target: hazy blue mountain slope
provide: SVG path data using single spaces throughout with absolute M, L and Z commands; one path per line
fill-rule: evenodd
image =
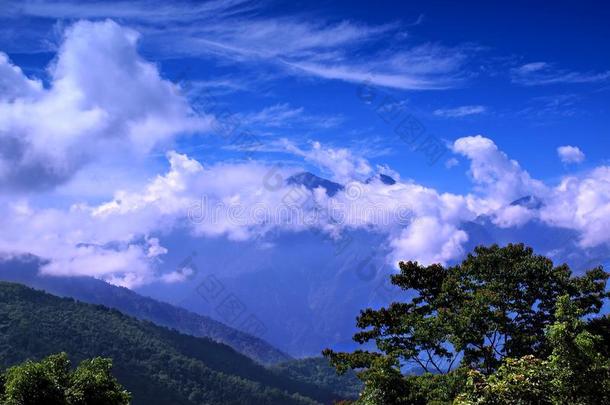
M 30 358 L 39 359 L 51 353 L 65 351 L 75 361 L 97 356 L 111 357 L 114 362 L 114 372 L 119 379 L 134 395 L 133 405 L 200 404 L 309 404 L 318 402 L 329 403 L 339 397 L 322 388 L 305 382 L 292 380 L 284 374 L 266 369 L 229 347 L 206 338 L 198 338 L 129 317 L 115 310 L 58 297 L 17 284 L 0 282 L 0 366 L 6 367 Z
M 235 327 L 240 328 L 240 320 L 234 320 L 217 310 L 224 297 L 233 296 L 240 302 L 245 315 L 254 314 L 265 326 L 265 339 L 278 348 L 294 356 L 316 356 L 327 346 L 345 349 L 355 348 L 352 338 L 355 327 L 355 317 L 362 308 L 369 306 L 379 306 L 405 295 L 388 286 L 388 276 L 394 269 L 387 264 L 388 241 L 381 235 L 365 231 L 344 232 L 340 240 L 335 241 L 319 233 L 309 232 L 267 234 L 264 240 L 237 242 L 219 238 L 215 240 L 168 238 L 163 242 L 170 252 L 168 259 L 177 265 L 189 252 L 198 251 L 195 261 L 200 272 L 188 282 L 169 286 L 158 283 L 139 288 L 143 293 L 179 304 L 195 312 L 202 313 Z M 538 253 L 550 256 L 557 264 L 566 262 L 577 272 L 608 262 L 608 248 L 584 249 L 579 246 L 577 232 L 550 226 L 534 219 L 520 227 L 503 228 L 494 224 L 491 218 L 482 216 L 460 226 L 469 236 L 463 247 L 464 254 L 481 244 L 523 242 L 535 248 Z M 206 296 L 197 286 L 211 277 L 223 288 L 218 297 Z M 541 203 L 537 199 L 526 196 L 512 203 L 531 209 L 539 208 Z
M 330 366 L 327 359 L 320 357 L 309 358 L 294 360 L 273 366 L 273 369 L 283 373 L 293 379 L 318 385 L 330 390 L 343 397 L 353 399 L 357 398 L 362 389 L 362 382 L 358 379 L 352 370 L 343 375 L 337 375 L 335 368 Z
M 87 277 L 51 277 L 38 274 L 39 261 L 34 257 L 22 257 L 9 260 L 0 261 L 0 280 L 19 282 L 34 288 L 41 289 L 55 295 L 70 297 L 89 303 L 105 305 L 137 318 L 151 321 L 159 325 L 168 327 L 193 336 L 207 337 L 228 345 L 251 358 L 264 364 L 272 364 L 289 360 L 292 358 L 263 340 L 227 326 L 215 320 L 175 306 L 140 295 L 135 292 L 125 288 L 114 286 L 103 281 Z

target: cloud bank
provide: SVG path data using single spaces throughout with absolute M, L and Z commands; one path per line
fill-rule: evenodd
M 93 22 L 77 22 L 66 31 L 56 57 L 48 69 L 49 83 L 27 76 L 4 55 L 0 54 L 0 186 L 10 192 L 0 194 L 0 251 L 4 254 L 32 253 L 48 260 L 42 271 L 57 275 L 91 275 L 129 288 L 154 281 L 177 282 L 189 276 L 187 271 L 167 271 L 163 261 L 168 252 L 162 241 L 169 232 L 178 230 L 187 238 L 223 238 L 254 243 L 271 239 L 278 233 L 314 230 L 336 241 L 355 229 L 382 234 L 391 250 L 386 260 L 393 264 L 402 259 L 447 263 L 460 258 L 470 237 L 466 224 L 484 216 L 501 228 L 519 227 L 531 221 L 578 232 L 581 249 L 610 245 L 610 167 L 600 166 L 578 175 L 564 176 L 558 184 L 547 184 L 531 176 L 516 160 L 510 158 L 490 138 L 480 135 L 462 137 L 454 141 L 450 150 L 469 161 L 468 175 L 472 182 L 472 191 L 464 194 L 446 193 L 407 179 L 384 183 L 371 161 L 347 148 L 329 147 L 317 141 L 304 146 L 285 141 L 278 148 L 302 163 L 283 167 L 268 161 L 210 163 L 173 150 L 173 140 L 190 133 L 207 131 L 214 118 L 196 114 L 175 84 L 162 78 L 156 66 L 137 54 L 138 34 L 111 21 Z M 145 184 L 132 184 L 100 199 L 77 198 L 66 203 L 47 190 L 69 181 L 88 164 L 104 167 L 105 158 L 136 166 L 138 156 L 152 152 L 166 152 L 166 170 L 149 177 Z M 332 194 L 322 182 L 315 186 L 287 180 L 304 170 L 305 165 L 315 165 L 322 174 L 342 185 Z M 417 71 L 427 71 L 429 48 L 409 55 L 420 63 L 410 66 Z M 450 71 L 456 66 L 449 60 L 433 68 L 440 73 Z M 309 47 L 291 49 L 292 54 L 307 54 Z M 348 32 L 342 41 L 348 41 L 350 26 L 340 26 L 336 29 Z M 313 47 L 323 46 L 320 39 L 311 38 Z M 577 154 L 574 149 L 565 150 L 572 160 Z M 283 106 L 276 108 L 288 115 L 292 110 Z M 525 196 L 530 203 L 514 204 Z M 383 173 L 392 173 L 391 168 L 383 167 Z M 29 193 L 14 193 L 15 188 Z

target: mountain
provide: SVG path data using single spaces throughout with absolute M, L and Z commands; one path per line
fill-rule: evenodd
M 388 285 L 389 275 L 395 271 L 386 259 L 391 248 L 386 235 L 367 230 L 347 230 L 336 240 L 314 231 L 269 233 L 260 241 L 232 241 L 225 238 L 184 240 L 183 231 L 167 235 L 162 244 L 170 251 L 165 258 L 168 268 L 176 268 L 186 255 L 196 251 L 197 255 L 194 260 L 199 271 L 191 280 L 171 285 L 159 283 L 138 287 L 138 292 L 182 306 L 194 312 L 210 316 L 234 327 L 239 327 L 239 322 L 232 323 L 216 311 L 216 306 L 226 296 L 238 297 L 247 313 L 255 314 L 266 326 L 265 339 L 279 349 L 295 357 L 318 356 L 324 348 L 331 347 L 337 350 L 354 350 L 357 346 L 351 338 L 356 331 L 355 318 L 362 308 L 383 306 L 396 299 L 404 300 L 409 296 Z M 534 248 L 537 253 L 550 257 L 556 264 L 567 263 L 577 273 L 600 264 L 608 264 L 608 247 L 585 249 L 579 246 L 579 235 L 576 231 L 551 226 L 535 218 L 521 226 L 508 228 L 495 224 L 492 217 L 481 216 L 458 226 L 469 235 L 463 246 L 464 253 L 469 252 L 477 245 L 501 244 L 523 242 Z M 204 297 L 196 291 L 199 284 L 211 276 L 223 288 L 222 298 Z M 514 205 L 536 207 L 537 199 L 525 196 L 515 201 Z
M 396 291 L 387 285 L 389 270 L 386 266 L 383 235 L 365 231 L 353 231 L 338 240 L 332 240 L 319 233 L 308 231 L 283 233 L 272 239 L 276 246 L 262 250 L 252 243 L 235 241 L 202 239 L 189 241 L 167 237 L 165 244 L 169 251 L 167 259 L 168 267 L 172 268 L 183 260 L 176 252 L 199 252 L 194 258 L 199 272 L 188 281 L 169 285 L 159 282 L 137 287 L 138 292 L 165 301 L 171 302 L 195 312 L 212 317 L 230 326 L 239 327 L 240 323 L 218 311 L 216 307 L 229 297 L 237 298 L 245 314 L 253 314 L 263 322 L 266 330 L 265 337 L 273 346 L 295 357 L 319 356 L 326 346 L 348 351 L 356 346 L 351 336 L 357 331 L 355 319 L 361 308 L 387 303 Z M 207 295 L 197 287 L 211 279 L 221 292 L 210 291 Z
M 344 189 L 344 186 L 340 184 L 331 181 L 317 176 L 311 173 L 307 172 L 303 172 L 290 176 L 287 180 L 286 178 L 286 183 L 292 185 L 301 185 L 305 186 L 308 190 L 312 190 L 319 187 L 323 187 L 325 189 L 328 196 L 332 197 L 338 192 Z
M 304 404 L 331 403 L 337 396 L 315 385 L 293 380 L 281 373 L 267 369 L 229 347 L 206 338 L 198 338 L 133 318 L 103 306 L 82 303 L 69 298 L 61 298 L 18 284 L 0 282 L 0 366 L 5 367 L 31 359 L 40 359 L 52 353 L 67 352 L 73 362 L 97 356 L 113 358 L 113 373 L 133 395 L 133 405 L 258 404 Z
M 356 399 L 361 391 L 363 385 L 352 370 L 341 376 L 337 375 L 336 370 L 330 366 L 327 359 L 320 357 L 313 357 L 311 358 L 300 359 L 274 365 L 273 369 L 284 374 L 295 380 L 317 385 L 325 388 L 344 398 L 351 399 Z
M 294 357 L 318 356 L 324 348 L 331 347 L 337 350 L 353 350 L 358 346 L 351 338 L 356 331 L 355 318 L 362 308 L 385 306 L 391 301 L 407 299 L 409 295 L 389 285 L 389 274 L 396 271 L 386 259 L 391 248 L 386 235 L 369 230 L 345 230 L 338 239 L 329 238 L 324 234 L 315 231 L 289 232 L 276 231 L 267 233 L 261 239 L 240 241 L 223 237 L 209 238 L 192 236 L 188 228 L 176 227 L 161 237 L 161 243 L 169 252 L 163 256 L 163 271 L 182 268 L 185 258 L 191 258 L 195 273 L 185 282 L 167 284 L 161 281 L 135 287 L 136 292 L 218 321 L 236 330 L 260 337 L 280 351 Z M 459 225 L 469 236 L 463 247 L 464 254 L 480 244 L 523 242 L 533 247 L 537 253 L 550 257 L 556 264 L 567 263 L 577 273 L 600 264 L 608 265 L 608 247 L 586 248 L 579 246 L 579 235 L 577 231 L 555 227 L 534 219 L 518 227 L 505 228 L 495 224 L 493 218 L 485 215 Z M 227 337 L 219 339 L 240 351 L 268 364 L 281 357 L 254 353 L 243 348 Z M 239 304 L 242 316 L 230 316 L 218 309 L 229 298 Z M 243 322 L 250 316 L 256 317 L 263 326 L 263 333 L 253 333 Z M 208 281 L 213 281 L 218 288 L 218 294 L 207 294 L 200 287 Z M 525 195 L 512 204 L 536 207 L 536 200 Z M 192 334 L 192 331 L 167 323 L 165 324 Z M 151 317 L 154 322 L 164 322 Z
M 379 181 L 383 184 L 388 185 L 392 185 L 396 184 L 396 181 L 391 177 L 387 175 L 379 173 L 369 178 L 364 183 L 368 184 L 375 181 Z
M 32 256 L 24 256 L 9 260 L 0 261 L 0 280 L 18 282 L 34 288 L 41 289 L 55 295 L 73 298 L 87 303 L 103 305 L 112 308 L 139 319 L 147 320 L 159 325 L 178 330 L 183 333 L 199 337 L 207 337 L 230 346 L 237 351 L 263 364 L 273 364 L 293 359 L 263 340 L 225 325 L 211 318 L 197 314 L 181 308 L 140 295 L 126 288 L 118 287 L 90 277 L 57 277 L 38 275 L 38 269 L 41 261 Z
M 544 204 L 543 203 L 540 199 L 534 196 L 529 195 L 520 198 L 510 203 L 511 206 L 522 206 L 522 207 L 530 209 L 535 210 L 542 208 Z

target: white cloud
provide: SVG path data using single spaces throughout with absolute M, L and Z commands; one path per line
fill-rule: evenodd
M 30 99 L 34 97 L 39 96 L 43 89 L 42 82 L 39 80 L 34 80 L 26 77 L 20 68 L 11 64 L 7 55 L 1 52 L 0 53 L 0 102 L 8 102 L 13 101 L 17 98 L 21 98 Z
M 306 60 L 284 60 L 285 65 L 304 73 L 328 79 L 334 79 L 357 83 L 368 83 L 372 85 L 408 90 L 439 90 L 455 87 L 464 81 L 463 69 L 471 50 L 463 48 L 450 48 L 435 44 L 425 44 L 411 48 L 395 51 L 390 54 L 382 54 L 360 63 L 347 63 L 344 58 L 318 61 Z
M 473 115 L 477 115 L 486 112 L 486 107 L 481 105 L 468 105 L 454 108 L 438 109 L 433 112 L 434 115 L 447 118 L 458 118 Z
M 562 162 L 567 164 L 572 163 L 580 163 L 584 161 L 585 155 L 578 147 L 574 146 L 567 145 L 565 146 L 561 146 L 557 148 L 557 152 Z
M 285 148 L 290 152 L 305 159 L 305 160 L 313 163 L 319 167 L 328 171 L 332 179 L 337 181 L 343 183 L 356 179 L 360 179 L 371 174 L 372 170 L 370 165 L 364 158 L 353 155 L 349 149 L 343 148 L 333 149 L 335 148 L 323 148 L 319 142 L 312 142 L 312 148 L 308 150 L 301 149 L 295 145 L 288 141 L 284 141 Z
M 528 86 L 541 85 L 547 85 L 561 83 L 575 84 L 580 83 L 591 83 L 602 82 L 610 80 L 610 71 L 602 72 L 578 72 L 559 69 L 549 63 L 543 62 L 531 62 L 511 69 L 511 76 L 514 83 Z
M 328 147 L 314 141 L 308 149 L 285 141 L 282 150 L 318 167 L 346 188 L 330 198 L 321 187 L 312 190 L 300 185 L 288 185 L 283 180 L 303 169 L 300 163 L 290 167 L 277 167 L 261 162 L 207 164 L 175 151 L 167 153 L 169 169 L 142 184 L 126 182 L 109 197 L 78 195 L 78 185 L 67 204 L 59 195 L 20 200 L 11 195 L 0 195 L 0 251 L 33 253 L 50 261 L 42 270 L 50 274 L 89 275 L 131 287 L 154 281 L 179 282 L 191 276 L 188 267 L 167 272 L 162 261 L 169 252 L 163 245 L 163 233 L 180 227 L 187 237 L 221 237 L 246 241 L 273 231 L 295 232 L 314 228 L 337 238 L 344 230 L 365 229 L 387 234 L 391 249 L 389 260 L 415 259 L 423 263 L 449 262 L 460 257 L 469 238 L 462 225 L 486 214 L 500 227 L 520 226 L 534 219 L 579 232 L 582 248 L 609 244 L 610 192 L 610 168 L 600 167 L 576 177 L 565 177 L 559 186 L 548 186 L 535 179 L 488 138 L 479 135 L 457 139 L 451 149 L 469 160 L 474 192 L 464 195 L 444 193 L 408 180 L 402 180 L 387 166 L 376 170 L 395 176 L 396 184 L 386 185 L 379 181 L 364 181 L 376 171 L 368 160 L 349 149 Z M 0 178 L 4 185 L 30 179 L 32 187 L 51 186 L 70 178 L 93 157 L 101 159 L 123 153 L 129 158 L 152 149 L 164 150 L 181 133 L 204 129 L 209 121 L 194 115 L 187 101 L 179 96 L 173 84 L 160 78 L 157 68 L 137 55 L 137 33 L 109 21 L 94 23 L 81 21 L 68 30 L 50 71 L 51 85 L 45 89 L 39 81 L 27 77 L 5 57 L 0 58 L 0 130 Z M 407 85 L 393 81 L 401 63 L 408 65 L 407 79 L 452 75 L 461 67 L 461 58 L 432 58 L 445 50 L 433 47 L 400 54 L 387 60 L 387 86 Z M 290 45 L 280 52 L 309 61 L 311 51 L 324 46 L 324 34 Z M 349 23 L 322 27 L 337 36 L 335 45 L 361 41 Z M 290 119 L 303 113 L 282 104 L 251 119 L 265 120 L 276 113 Z M 297 219 L 285 200 L 290 193 L 305 199 Z M 529 195 L 541 199 L 541 207 L 510 205 L 513 200 Z M 325 59 L 315 63 L 327 64 L 332 56 L 324 55 Z M 227 29 L 248 32 L 248 26 Z M 272 188 L 265 182 L 270 179 L 277 182 Z M 245 42 L 247 36 L 234 34 Z M 359 71 L 352 66 L 347 71 Z
M 410 260 L 417 261 L 425 265 L 433 263 L 445 263 L 463 254 L 462 244 L 468 240 L 468 235 L 463 231 L 449 224 L 441 222 L 438 218 L 432 217 L 421 217 L 414 220 L 413 223 L 403 230 L 399 238 L 393 240 L 391 244 L 394 249 L 393 254 L 394 263 L 407 258 Z
M 452 148 L 454 152 L 465 156 L 470 159 L 470 174 L 475 184 L 477 190 L 483 192 L 491 206 L 497 208 L 525 195 L 541 196 L 545 194 L 546 188 L 542 182 L 534 179 L 514 160 L 509 159 L 507 155 L 498 148 L 493 141 L 480 135 L 460 138 L 455 141 Z
M 457 86 L 464 81 L 467 61 L 476 48 L 468 45 L 451 47 L 433 43 L 386 45 L 388 38 L 395 40 L 405 35 L 397 35 L 410 25 L 395 24 L 369 25 L 347 20 L 331 22 L 319 18 L 315 23 L 307 16 L 298 14 L 290 16 L 281 15 L 267 16 L 263 5 L 243 0 L 211 1 L 195 5 L 189 2 L 165 3 L 132 0 L 117 3 L 62 1 L 51 4 L 29 0 L 23 4 L 12 3 L 8 15 L 14 18 L 29 16 L 51 19 L 87 18 L 91 19 L 114 18 L 136 25 L 145 32 L 147 41 L 155 51 L 167 57 L 184 56 L 213 57 L 237 63 L 250 63 L 250 66 L 274 65 L 277 72 L 360 83 L 367 80 L 376 85 L 407 90 L 444 89 Z M 374 42 L 381 44 L 381 52 L 371 55 L 365 50 Z
M 580 244 L 584 247 L 595 247 L 603 244 L 610 245 L 610 237 L 607 230 L 610 229 L 610 167 L 600 166 L 582 175 L 565 177 L 558 186 L 553 189 L 545 207 L 540 214 L 542 219 L 549 224 L 576 230 L 581 234 Z
M 448 159 L 445 162 L 445 167 L 449 169 L 450 169 L 458 165 L 459 165 L 459 160 L 453 157 Z
M 0 227 L 4 230 L 0 242 L 0 252 L 30 252 L 50 261 L 42 270 L 50 274 L 73 275 L 91 275 L 114 283 L 131 287 L 157 280 L 172 283 L 187 279 L 191 274 L 188 269 L 164 269 L 163 260 L 168 251 L 162 244 L 162 235 L 169 229 L 182 228 L 185 237 L 226 237 L 233 240 L 249 241 L 273 231 L 296 232 L 315 228 L 335 238 L 347 230 L 366 229 L 387 235 L 391 250 L 387 260 L 416 260 L 424 264 L 449 262 L 462 256 L 469 237 L 462 224 L 484 214 L 490 216 L 495 224 L 504 228 L 519 226 L 536 219 L 552 226 L 576 230 L 581 236 L 579 242 L 583 249 L 610 243 L 607 230 L 610 226 L 610 168 L 600 167 L 579 177 L 566 177 L 558 187 L 545 186 L 533 179 L 486 137 L 463 137 L 454 142 L 454 150 L 470 159 L 476 194 L 463 195 L 439 192 L 407 180 L 388 185 L 375 181 L 366 183 L 359 178 L 358 166 L 371 167 L 367 161 L 348 152 L 313 143 L 311 149 L 292 148 L 293 154 L 331 168 L 345 181 L 346 188 L 330 198 L 321 187 L 310 191 L 303 186 L 286 184 L 285 179 L 303 168 L 274 167 L 263 162 L 224 163 L 208 166 L 185 155 L 168 152 L 169 169 L 142 187 L 117 191 L 113 198 L 99 204 L 75 203 L 66 209 L 38 207 L 25 200 L 0 200 Z M 543 203 L 539 206 L 510 205 L 512 195 L 522 195 L 535 194 Z M 301 198 L 300 209 L 295 210 L 287 201 L 288 196 Z M 506 171 L 506 179 L 498 174 Z
M 66 30 L 62 44 L 53 63 L 49 66 L 50 86 L 44 89 L 39 81 L 27 78 L 20 69 L 9 62 L 5 55 L 0 54 L 0 86 L 7 88 L 0 97 L 0 184 L 10 188 L 48 188 L 65 181 L 90 161 L 121 153 L 141 156 L 159 145 L 168 144 L 179 134 L 207 129 L 210 118 L 196 116 L 185 99 L 179 95 L 172 83 L 162 79 L 155 65 L 144 60 L 137 53 L 138 33 L 108 20 L 103 22 L 78 22 Z
M 497 209 L 493 214 L 493 223 L 503 228 L 520 227 L 537 216 L 537 214 L 534 210 L 518 205 L 509 205 Z
M 337 126 L 341 122 L 341 118 L 337 116 L 320 116 L 310 115 L 306 113 L 303 107 L 294 108 L 286 103 L 280 103 L 265 108 L 255 113 L 244 114 L 240 117 L 243 125 L 254 126 L 260 126 L 268 128 L 287 128 L 297 126 L 300 128 L 308 127 L 315 128 L 329 128 Z

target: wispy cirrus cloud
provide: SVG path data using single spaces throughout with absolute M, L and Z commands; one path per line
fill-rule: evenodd
M 240 119 L 244 125 L 265 127 L 270 128 L 289 128 L 295 126 L 313 128 L 330 128 L 335 127 L 342 122 L 341 116 L 323 116 L 308 114 L 303 107 L 293 107 L 287 103 L 280 103 L 265 108 L 257 112 L 240 115 Z
M 410 43 L 408 38 L 396 39 L 405 27 L 399 23 L 372 25 L 348 20 L 330 22 L 321 17 L 314 22 L 308 15 L 264 15 L 265 5 L 243 0 L 235 0 L 227 2 L 215 1 L 194 4 L 183 2 L 169 3 L 133 1 L 118 2 L 89 2 L 63 1 L 51 3 L 35 1 L 10 2 L 6 15 L 13 18 L 28 17 L 55 19 L 87 19 L 112 18 L 131 25 L 144 34 L 145 44 L 168 57 L 185 56 L 216 58 L 234 63 L 248 63 L 252 65 L 271 65 L 280 73 L 351 82 L 361 82 L 367 79 L 379 86 L 407 90 L 431 90 L 451 88 L 460 85 L 468 75 L 466 71 L 470 55 L 477 51 L 473 46 L 446 46 L 436 43 Z M 371 52 L 370 44 L 375 44 L 378 50 Z
M 511 78 L 514 83 L 527 86 L 546 85 L 562 83 L 572 84 L 585 83 L 595 83 L 604 82 L 610 80 L 610 71 L 600 72 L 580 72 L 567 70 L 558 68 L 552 64 L 545 62 L 531 62 L 511 69 Z
M 358 63 L 345 63 L 345 57 L 327 60 L 315 61 L 306 60 L 302 61 L 282 61 L 289 67 L 299 72 L 325 78 L 357 83 L 368 82 L 373 85 L 404 90 L 441 90 L 458 86 L 466 80 L 467 76 L 464 70 L 471 52 L 475 52 L 474 48 L 466 47 L 447 47 L 437 44 L 428 43 L 409 48 L 402 49 L 389 53 L 385 52 Z
M 483 114 L 487 111 L 487 107 L 480 105 L 466 105 L 462 106 L 453 108 L 438 109 L 433 112 L 433 114 L 440 117 L 449 118 L 458 118 L 467 116 Z
M 92 1 L 88 2 L 70 1 L 57 1 L 51 2 L 36 0 L 26 0 L 24 1 L 9 1 L 4 3 L 2 12 L 7 16 L 28 16 L 42 18 L 69 19 L 112 18 L 121 19 L 135 19 L 148 22 L 181 22 L 194 21 L 215 13 L 225 17 L 234 14 L 243 13 L 253 9 L 253 2 L 246 0 L 214 0 L 194 3 L 190 2 L 173 2 L 134 0 L 120 1 Z

